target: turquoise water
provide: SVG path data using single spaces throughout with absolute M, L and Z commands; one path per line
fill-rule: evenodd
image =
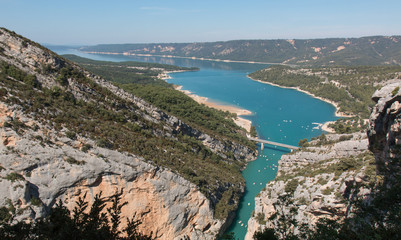
M 212 100 L 223 104 L 232 105 L 247 109 L 253 112 L 253 115 L 243 117 L 251 120 L 261 138 L 297 146 L 300 139 L 314 137 L 320 135 L 323 131 L 315 128 L 317 123 L 335 120 L 335 108 L 328 103 L 318 100 L 296 90 L 280 88 L 250 80 L 246 75 L 268 65 L 240 63 L 228 63 L 187 59 L 152 57 L 140 57 L 112 55 L 87 54 L 66 48 L 53 48 L 58 54 L 65 54 L 70 53 L 97 60 L 118 61 L 124 61 L 131 60 L 162 63 L 190 67 L 199 67 L 201 71 L 193 72 L 173 73 L 169 82 L 178 85 L 182 85 L 184 90 L 188 90 L 198 95 L 207 97 Z M 287 149 L 265 146 L 264 150 L 259 152 L 259 157 L 254 161 L 249 163 L 243 173 L 246 183 L 246 191 L 238 209 L 236 218 L 228 231 L 235 233 L 236 238 L 243 239 L 246 233 L 248 221 L 254 208 L 254 198 L 268 182 L 276 177 L 278 161 L 282 154 L 289 153 Z
M 254 69 L 255 66 L 250 66 L 250 69 L 236 69 L 230 70 L 214 69 L 202 69 L 197 73 L 180 73 L 172 74 L 173 79 L 169 82 L 179 85 L 183 85 L 185 89 L 197 94 L 225 104 L 234 105 L 253 111 L 253 116 L 245 116 L 245 118 L 252 120 L 261 138 L 297 146 L 300 139 L 313 137 L 322 134 L 320 129 L 312 129 L 318 125 L 314 124 L 335 119 L 333 106 L 292 89 L 284 89 L 253 81 L 246 77 L 248 70 Z M 240 204 L 236 219 L 227 231 L 234 232 L 237 239 L 243 239 L 246 233 L 248 220 L 254 209 L 254 198 L 268 182 L 275 178 L 277 171 L 278 161 L 281 155 L 290 151 L 286 149 L 265 146 L 257 160 L 249 163 L 243 174 L 246 181 L 246 192 Z

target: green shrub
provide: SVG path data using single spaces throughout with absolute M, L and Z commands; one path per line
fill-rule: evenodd
M 87 162 L 84 161 L 81 161 L 77 160 L 74 158 L 70 156 L 69 157 L 65 159 L 65 161 L 71 164 L 82 165 L 83 165 Z
M 260 212 L 259 212 L 256 217 L 257 222 L 261 225 L 265 225 L 266 223 L 265 217 L 264 213 Z
M 33 197 L 30 199 L 30 203 L 35 206 L 39 206 L 43 203 L 42 202 L 39 198 L 35 197 Z
M 323 191 L 322 189 L 322 194 L 326 195 L 330 195 L 333 191 L 333 188 L 326 187 Z
M 109 149 L 113 149 L 113 144 L 109 141 L 106 139 L 102 138 L 97 141 L 97 145 L 100 147 Z
M 308 139 L 304 138 L 306 139 L 301 139 L 298 144 L 300 147 L 308 147 L 309 146 Z
M 81 151 L 85 152 L 85 153 L 89 151 L 92 147 L 93 146 L 89 144 L 85 144 L 81 147 Z
M 250 135 L 253 137 L 257 137 L 257 132 L 255 126 L 252 125 L 250 131 Z
M 23 221 L 13 224 L 9 223 L 15 213 L 4 207 L 0 208 L 0 239 L 86 239 L 109 240 L 123 240 L 130 239 L 151 240 L 152 231 L 149 236 L 139 233 L 140 220 L 134 220 L 135 212 L 132 218 L 127 218 L 127 224 L 123 227 L 121 223 L 122 217 L 121 208 L 127 204 L 127 202 L 121 202 L 122 191 L 108 198 L 101 196 L 101 193 L 94 196 L 93 202 L 90 207 L 88 202 L 84 201 L 86 194 L 75 202 L 75 207 L 72 211 L 62 205 L 61 200 L 51 209 L 48 216 L 41 218 L 36 221 L 24 222 Z M 39 203 L 41 200 L 33 200 Z
M 320 176 L 317 182 L 317 183 L 321 185 L 325 185 L 328 181 L 328 179 L 321 177 Z
M 400 87 L 396 87 L 392 92 L 392 96 L 395 96 L 399 91 Z
M 300 199 L 299 197 L 297 204 L 300 205 L 308 205 L 309 203 L 306 199 L 305 197 L 301 197 Z
M 25 180 L 25 178 L 21 175 L 15 172 L 13 172 L 8 174 L 7 174 L 5 178 L 5 179 L 10 181 L 13 182 L 21 180 Z
M 22 122 L 18 119 L 16 118 L 14 118 L 10 121 L 8 121 L 4 122 L 3 127 L 11 128 L 12 129 L 19 134 L 23 132 L 23 130 L 27 128 L 27 126 Z
M 342 135 L 341 137 L 340 135 L 339 141 L 346 141 L 352 139 L 353 135 Z
M 298 187 L 299 183 L 298 179 L 295 178 L 293 179 L 288 182 L 287 183 L 285 186 L 285 192 L 290 193 L 296 192 L 295 191 L 297 187 Z
M 0 97 L 8 96 L 7 95 L 8 91 L 4 88 L 0 88 Z
M 71 131 L 67 131 L 66 134 L 67 137 L 73 140 L 76 140 L 76 133 Z
M 12 218 L 12 214 L 10 212 L 8 208 L 3 206 L 4 207 L 0 207 L 0 223 L 5 223 L 9 222 Z

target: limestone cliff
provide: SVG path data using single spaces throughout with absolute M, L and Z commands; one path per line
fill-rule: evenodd
M 290 155 L 284 155 L 279 162 L 280 170 L 276 179 L 266 185 L 266 189 L 255 198 L 255 213 L 248 223 L 248 231 L 245 239 L 251 239 L 254 233 L 268 227 L 274 227 L 274 223 L 267 219 L 278 210 L 275 204 L 279 202 L 279 197 L 289 191 L 293 194 L 291 198 L 297 207 L 298 212 L 294 218 L 298 221 L 313 226 L 319 218 L 345 219 L 343 217 L 353 217 L 349 213 L 350 208 L 349 201 L 355 193 L 363 197 L 366 204 L 370 203 L 372 192 L 366 185 L 369 181 L 375 180 L 377 172 L 389 190 L 394 183 L 395 177 L 400 175 L 401 115 L 401 82 L 397 80 L 390 83 L 373 94 L 372 98 L 376 103 L 369 120 L 368 134 L 363 133 L 342 136 L 328 135 L 328 140 L 340 141 L 326 145 L 309 147 Z M 359 193 L 353 192 L 353 186 L 359 186 Z M 289 207 L 284 207 L 284 213 L 289 213 Z M 317 145 L 315 140 L 311 145 Z
M 222 222 L 213 218 L 213 213 L 208 199 L 198 191 L 198 187 L 168 170 L 153 166 L 134 156 L 102 148 L 94 147 L 87 152 L 83 152 L 78 148 L 84 142 L 94 144 L 90 140 L 81 138 L 74 140 L 65 137 L 61 137 L 54 131 L 43 129 L 36 131 L 34 140 L 29 132 L 21 136 L 11 129 L 1 129 L 2 140 L 0 160 L 2 168 L 0 189 L 1 195 L 0 202 L 2 206 L 10 204 L 14 207 L 17 214 L 16 220 L 42 217 L 57 200 L 61 199 L 66 206 L 73 208 L 76 200 L 86 194 L 90 203 L 94 195 L 102 191 L 105 197 L 110 196 L 117 190 L 123 190 L 123 200 L 130 203 L 123 208 L 123 215 L 128 217 L 134 214 L 143 222 L 143 233 L 152 231 L 157 239 L 178 239 L 187 235 L 192 239 L 211 239 L 218 232 Z M 43 144 L 38 136 L 54 142 L 52 145 Z M 21 121 L 27 124 L 32 120 L 19 117 Z M 39 199 L 40 203 L 33 204 L 33 199 Z M 11 114 L 16 118 L 16 112 Z
M 345 136 L 348 140 L 344 140 L 344 135 L 328 135 L 325 139 L 315 140 L 310 143 L 311 146 L 303 149 L 292 154 L 283 155 L 279 162 L 279 171 L 275 180 L 267 184 L 265 189 L 255 198 L 255 210 L 253 215 L 248 222 L 248 228 L 246 239 L 252 239 L 253 234 L 257 231 L 263 230 L 266 227 L 274 227 L 274 222 L 267 220 L 277 211 L 277 207 L 284 207 L 284 213 L 288 214 L 290 210 L 290 206 L 277 206 L 280 196 L 287 194 L 291 194 L 291 198 L 297 208 L 297 212 L 295 218 L 298 222 L 313 225 L 318 219 L 323 217 L 334 218 L 345 216 L 347 211 L 347 206 L 345 202 L 350 196 L 350 187 L 355 184 L 361 183 L 367 180 L 367 175 L 374 175 L 373 156 L 367 151 L 368 145 L 368 141 L 366 135 L 362 133 L 357 133 Z
M 220 168 L 232 163 L 250 161 L 255 155 L 255 151 L 242 144 L 208 135 L 155 107 L 141 99 L 126 92 L 97 76 L 60 57 L 42 46 L 5 29 L 0 29 L 0 75 L 3 79 L 0 84 L 0 206 L 5 206 L 16 216 L 15 220 L 34 219 L 44 216 L 59 199 L 70 208 L 74 207 L 75 200 L 87 194 L 87 200 L 91 202 L 96 193 L 102 192 L 104 197 L 111 196 L 116 190 L 123 191 L 122 200 L 129 203 L 122 209 L 124 217 L 135 216 L 143 222 L 139 229 L 145 233 L 153 232 L 155 239 L 214 239 L 226 222 L 215 217 L 215 207 L 224 197 L 232 206 L 236 206 L 238 196 L 244 189 L 242 181 L 233 180 L 233 173 L 227 173 L 229 180 L 221 178 L 225 172 L 213 175 L 213 184 L 206 184 L 200 173 L 209 170 L 184 162 L 183 158 L 200 158 L 197 149 L 205 149 L 206 154 L 219 156 L 215 162 L 206 159 L 202 162 Z M 136 146 L 127 141 L 137 141 L 140 150 L 146 147 L 160 154 L 149 154 L 146 159 L 142 156 L 133 153 L 132 148 Z M 104 122 L 121 127 L 109 139 L 105 133 L 109 129 L 99 126 Z M 86 107 L 86 111 L 78 114 L 81 119 L 72 119 L 68 114 L 76 114 L 80 106 Z M 182 169 L 167 167 L 172 161 Z M 134 134 L 135 138 L 125 136 L 128 132 Z M 70 119 L 74 124 L 67 123 L 64 119 Z M 181 139 L 190 139 L 182 144 Z M 197 140 L 203 147 L 196 145 Z M 65 113 L 68 106 L 71 111 Z M 92 116 L 100 116 L 98 120 Z M 166 165 L 155 164 L 160 162 Z
M 401 143 L 401 90 L 400 92 L 401 82 L 399 81 L 394 83 L 390 84 L 375 92 L 372 98 L 377 104 L 374 108 L 370 117 L 370 123 L 368 131 L 370 150 L 374 153 L 378 168 L 379 171 L 389 176 L 392 175 L 400 175 L 400 161 L 395 159 L 400 159 L 401 155 L 400 147 Z
M 15 34 L 11 34 L 4 29 L 0 29 L 0 59 L 14 64 L 28 73 L 33 74 L 38 78 L 38 81 L 46 87 L 50 88 L 58 85 L 55 81 L 56 74 L 38 74 L 45 68 L 49 68 L 54 71 L 67 65 L 71 65 L 81 71 L 88 77 L 101 86 L 106 88 L 122 99 L 130 101 L 136 105 L 140 110 L 135 112 L 148 120 L 157 124 L 161 122 L 166 126 L 167 133 L 157 133 L 169 136 L 173 134 L 186 134 L 199 140 L 212 151 L 224 157 L 228 152 L 233 154 L 234 159 L 249 161 L 257 157 L 255 151 L 250 148 L 234 142 L 221 140 L 212 137 L 190 126 L 176 117 L 169 115 L 140 98 L 126 92 L 107 81 L 81 68 L 77 65 L 68 62 L 49 50 L 29 40 Z M 74 81 L 68 82 L 72 94 L 79 99 L 89 100 L 93 96 L 100 95 L 92 89 L 86 87 Z

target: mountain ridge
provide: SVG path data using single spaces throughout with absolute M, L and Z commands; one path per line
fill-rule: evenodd
M 89 52 L 116 53 L 129 55 L 142 54 L 211 59 L 218 60 L 245 61 L 263 62 L 267 63 L 321 66 L 346 65 L 401 65 L 401 59 L 399 55 L 401 51 L 401 36 L 371 36 L 359 38 L 335 38 L 313 39 L 298 39 L 286 40 L 282 39 L 272 40 L 237 40 L 213 42 L 189 43 L 163 43 L 141 44 L 105 44 L 93 46 L 83 47 L 79 50 Z

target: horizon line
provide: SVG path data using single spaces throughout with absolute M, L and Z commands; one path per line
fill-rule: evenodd
M 86 46 L 107 45 L 126 45 L 130 44 L 134 45 L 145 44 L 185 44 L 208 43 L 230 42 L 237 41 L 284 41 L 295 40 L 293 41 L 299 40 L 303 41 L 308 40 L 315 40 L 338 39 L 357 39 L 373 37 L 401 37 L 401 35 L 367 35 L 369 36 L 353 37 L 333 37 L 311 38 L 291 38 L 261 39 L 263 38 L 257 39 L 237 39 L 227 40 L 205 41 L 196 41 L 190 42 L 192 41 L 182 42 L 140 42 L 136 43 L 132 42 L 120 43 L 106 43 L 84 44 L 74 44 L 76 43 L 70 44 L 44 43 L 40 43 L 41 45 L 48 46 L 67 46 L 82 47 Z

